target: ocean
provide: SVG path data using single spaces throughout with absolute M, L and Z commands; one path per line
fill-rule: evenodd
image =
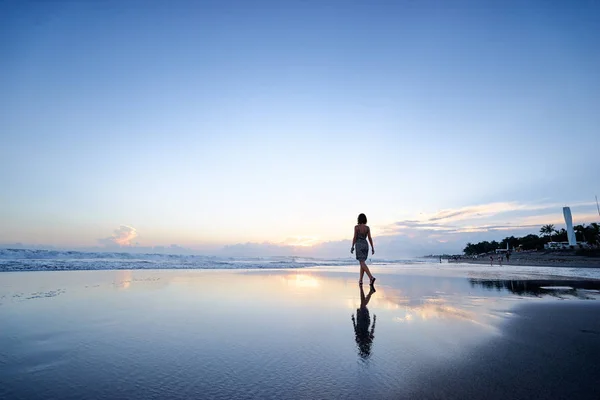
M 226 257 L 195 255 L 161 254 L 139 254 L 123 252 L 93 252 L 23 249 L 0 249 L 0 272 L 21 271 L 58 271 L 81 270 L 127 270 L 150 269 L 273 269 L 300 268 L 320 266 L 357 266 L 357 261 L 351 257 L 330 259 L 289 256 L 259 257 Z M 369 263 L 373 265 L 407 264 L 424 264 L 425 260 L 412 259 L 398 260 L 374 258 Z

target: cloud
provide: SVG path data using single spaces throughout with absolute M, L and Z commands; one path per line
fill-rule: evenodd
M 552 224 L 557 225 L 564 224 L 564 219 L 561 209 L 561 213 L 557 213 L 549 214 L 528 216 L 523 218 L 522 221 L 533 225 L 539 227 L 545 224 Z M 587 213 L 573 213 L 573 224 L 575 225 L 584 223 L 588 223 L 598 221 L 599 217 L 597 212 L 589 212 Z
M 305 236 L 298 236 L 294 237 L 288 238 L 281 243 L 282 245 L 291 246 L 298 246 L 303 247 L 312 246 L 318 243 L 319 243 L 319 239 L 317 237 Z
M 546 210 L 558 210 L 562 213 L 562 208 L 566 204 L 554 203 L 530 203 L 508 202 L 495 202 L 485 204 L 468 206 L 454 209 L 444 209 L 429 215 L 425 219 L 430 222 L 442 221 L 444 223 L 486 218 L 501 214 L 513 212 L 532 212 Z M 578 202 L 569 204 L 572 208 L 579 207 L 589 207 L 594 205 L 594 202 Z
M 562 209 L 563 205 L 555 203 L 535 204 L 512 202 L 498 202 L 464 207 L 454 209 L 446 209 L 430 214 L 425 214 L 419 219 L 402 220 L 380 228 L 380 235 L 401 235 L 410 232 L 420 231 L 452 234 L 459 233 L 516 230 L 535 228 L 547 223 L 559 224 L 563 223 Z M 580 209 L 574 215 L 574 221 L 587 222 L 598 218 L 591 212 L 582 212 L 581 208 L 591 207 L 594 203 L 589 202 L 574 203 L 571 207 Z
M 459 221 L 471 219 L 479 219 L 507 212 L 529 210 L 529 211 L 547 209 L 559 206 L 555 204 L 524 204 L 516 202 L 496 202 L 492 203 L 464 207 L 456 209 L 447 209 L 436 212 L 428 218 L 428 221 L 443 221 L 447 222 L 454 221 Z
M 323 242 L 310 246 L 301 246 L 267 242 L 261 243 L 243 243 L 224 246 L 219 255 L 233 257 L 291 256 L 327 258 L 348 258 L 349 263 L 353 263 L 356 256 L 350 253 L 351 243 L 351 238 L 342 240 Z M 376 252 L 374 259 L 396 259 L 429 254 L 442 248 L 447 251 L 455 247 L 452 243 L 446 244 L 444 239 L 430 238 L 425 234 L 421 236 L 404 236 L 400 235 L 388 236 L 373 236 Z
M 545 224 L 555 224 L 558 228 L 564 225 L 562 208 L 566 204 L 552 203 L 545 203 L 495 202 L 450 209 L 446 209 L 431 213 L 419 214 L 419 217 L 399 221 L 379 227 L 372 227 L 380 242 L 383 237 L 396 238 L 404 238 L 404 242 L 398 245 L 412 246 L 416 249 L 427 250 L 423 254 L 440 252 L 460 252 L 468 241 L 499 240 L 506 236 L 518 236 L 533 233 L 538 233 L 541 226 Z M 569 204 L 573 213 L 573 220 L 575 224 L 592 222 L 598 220 L 598 216 L 595 210 L 595 202 L 574 202 Z
M 132 240 L 136 238 L 138 234 L 136 229 L 132 227 L 124 225 L 122 225 L 117 229 L 116 229 L 111 237 L 101 239 L 97 240 L 102 244 L 109 246 L 115 246 L 113 245 L 124 246 L 132 246 Z
M 416 217 L 395 222 L 381 226 L 372 226 L 376 251 L 375 258 L 402 258 L 429 254 L 460 253 L 467 242 L 478 242 L 484 240 L 500 240 L 508 235 L 521 236 L 531 233 L 538 234 L 542 224 L 554 224 L 559 228 L 564 222 L 562 212 L 563 204 L 549 203 L 495 202 L 420 214 Z M 267 256 L 278 255 L 334 258 L 353 257 L 349 252 L 351 245 L 351 239 L 316 243 L 316 238 L 308 237 L 296 237 L 287 239 L 280 243 L 249 243 L 227 246 L 222 250 L 222 255 L 239 256 Z M 596 203 L 571 203 L 574 223 L 587 223 L 598 220 L 598 215 L 594 213 Z
M 467 242 L 476 242 L 484 240 L 500 240 L 506 236 L 520 236 L 532 233 L 538 234 L 542 224 L 555 224 L 559 230 L 564 224 L 562 208 L 565 204 L 547 203 L 494 202 L 426 213 L 389 224 L 372 227 L 376 251 L 374 259 L 396 259 L 429 254 L 460 253 Z M 202 251 L 210 254 L 234 257 L 297 256 L 302 257 L 347 258 L 351 260 L 355 257 L 349 252 L 351 245 L 351 237 L 341 240 L 320 242 L 318 237 L 308 236 L 297 236 L 288 238 L 278 243 L 266 242 L 258 243 L 252 242 L 227 245 L 220 249 L 209 247 Z M 126 251 L 191 254 L 199 252 L 197 247 L 193 250 L 174 245 L 168 246 L 142 247 L 134 243 L 138 234 L 135 228 L 123 225 L 110 237 L 98 240 L 105 248 L 116 247 L 127 247 Z M 599 221 L 594 202 L 570 203 L 575 224 Z

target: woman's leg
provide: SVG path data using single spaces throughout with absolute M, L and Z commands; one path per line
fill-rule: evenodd
M 360 261 L 361 265 L 361 282 L 362 280 L 362 273 L 365 272 L 368 276 L 370 280 L 373 280 L 373 277 L 365 261 Z
M 364 262 L 360 261 L 359 260 L 360 266 L 360 270 L 359 283 L 362 284 L 363 280 L 364 272 L 364 268 L 363 270 L 362 263 Z

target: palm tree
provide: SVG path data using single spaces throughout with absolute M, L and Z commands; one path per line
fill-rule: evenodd
M 581 235 L 583 243 L 584 242 L 586 242 L 585 232 L 587 228 L 586 229 L 585 224 L 581 224 L 583 225 L 577 225 L 573 228 L 576 233 Z
M 600 226 L 599 224 L 594 222 L 589 225 L 588 224 L 588 229 L 591 230 L 592 236 L 595 240 L 597 244 L 600 244 Z
M 550 240 L 551 243 L 552 239 L 552 234 L 555 230 L 554 226 L 553 224 L 549 224 L 547 225 L 543 225 L 540 230 L 540 233 L 545 235 L 549 236 Z
M 560 231 L 556 229 L 552 232 L 555 233 L 557 236 L 557 240 L 561 240 L 559 239 L 563 236 L 566 238 L 563 240 L 568 240 L 567 236 L 567 232 L 566 229 L 562 228 L 561 229 Z

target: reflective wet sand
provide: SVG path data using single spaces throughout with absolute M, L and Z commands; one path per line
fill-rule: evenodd
M 600 355 L 600 282 L 557 278 L 503 279 L 500 273 L 492 276 L 392 268 L 373 269 L 379 279 L 374 291 L 367 284 L 360 291 L 355 268 L 312 268 L 295 270 L 222 271 L 194 270 L 33 272 L 0 274 L 0 398 L 50 399 L 111 398 L 145 399 L 214 398 L 463 398 L 526 398 L 532 390 L 557 397 L 576 393 L 578 398 L 597 398 L 600 375 L 595 366 Z

